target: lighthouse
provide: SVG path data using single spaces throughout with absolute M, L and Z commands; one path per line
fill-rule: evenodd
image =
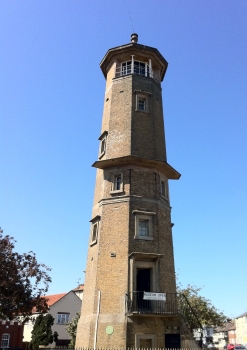
M 99 65 L 106 80 L 102 124 L 98 140 L 99 151 L 93 166 L 97 169 L 94 196 L 85 280 L 85 284 L 81 315 L 77 330 L 76 347 L 103 348 L 124 348 L 128 347 L 147 348 L 180 347 L 183 325 L 176 294 L 176 288 L 172 233 L 171 211 L 168 180 L 179 180 L 180 174 L 167 162 L 161 85 L 167 69 L 168 63 L 157 49 L 138 43 L 138 34 L 132 34 L 130 43 L 109 49 Z

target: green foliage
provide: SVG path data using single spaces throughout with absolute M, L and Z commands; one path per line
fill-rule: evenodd
M 54 323 L 54 318 L 49 314 L 45 314 L 47 315 L 40 314 L 36 319 L 32 332 L 32 339 L 29 345 L 29 350 L 34 350 L 38 349 L 40 345 L 47 346 L 53 342 L 52 326 Z
M 221 326 L 226 322 L 230 320 L 227 316 L 225 316 L 223 312 L 219 310 L 213 305 L 211 300 L 207 299 L 199 294 L 202 288 L 197 287 L 189 284 L 186 288 L 183 288 L 180 283 L 178 283 L 177 292 L 184 294 L 194 311 L 203 326 L 204 325 Z
M 36 256 L 33 252 L 31 252 L 20 254 L 13 251 L 15 246 L 13 237 L 2 235 L 3 231 L 0 229 L 0 300 L 0 319 L 12 319 L 16 317 L 20 314 L 26 318 L 31 315 L 34 307 L 39 312 L 46 312 L 47 308 L 46 299 L 41 297 L 47 292 L 49 283 L 52 281 L 47 272 L 51 269 L 43 264 L 38 263 Z
M 69 344 L 69 348 L 73 348 L 75 347 L 76 335 L 78 322 L 80 317 L 80 313 L 77 312 L 75 317 L 73 318 L 71 322 L 70 321 L 66 327 L 67 332 L 68 332 L 71 337 L 70 343 Z

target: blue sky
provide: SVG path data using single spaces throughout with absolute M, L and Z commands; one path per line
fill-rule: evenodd
M 52 267 L 50 294 L 69 291 L 76 286 L 79 277 L 83 283 L 87 251 L 95 177 L 95 170 L 90 165 L 97 159 L 104 97 L 105 81 L 98 64 L 109 48 L 128 43 L 133 30 L 130 15 L 132 19 L 134 30 L 139 36 L 139 43 L 157 48 L 170 64 L 163 84 L 163 96 L 168 162 L 182 174 L 181 179 L 170 183 L 175 259 L 176 269 L 183 285 L 190 283 L 203 288 L 201 293 L 212 301 L 216 307 L 233 317 L 247 311 L 246 246 L 247 196 L 246 134 L 247 86 L 247 0 L 216 0 L 111 1 L 105 0 L 1 0 L 0 5 L 0 149 L 0 226 L 17 240 L 16 249 L 20 252 L 34 251 L 40 261 Z

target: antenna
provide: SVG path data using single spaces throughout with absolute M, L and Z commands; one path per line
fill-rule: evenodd
M 76 281 L 78 285 L 79 288 L 79 285 L 81 278 L 78 278 L 78 281 Z
M 135 32 L 134 29 L 133 23 L 130 12 L 129 13 L 130 19 L 132 27 L 133 33 Z

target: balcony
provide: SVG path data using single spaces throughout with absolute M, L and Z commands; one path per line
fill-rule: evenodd
M 142 316 L 179 317 L 183 318 L 183 323 L 192 331 L 198 328 L 202 333 L 202 326 L 197 316 L 191 306 L 185 295 L 180 293 L 151 293 L 153 292 L 146 293 L 142 291 L 136 291 L 130 293 L 126 295 L 127 299 L 127 316 Z
M 152 78 L 158 83 L 160 83 L 160 76 L 156 74 L 155 73 L 152 68 L 151 61 L 151 59 L 149 64 L 144 62 L 135 61 L 133 60 L 134 61 L 129 61 L 122 63 L 121 64 L 121 65 L 116 68 L 116 71 L 115 78 L 117 78 L 132 74 L 139 75 Z
M 148 293 L 138 291 L 127 294 L 127 301 L 128 315 L 143 315 L 147 316 L 148 315 L 152 316 L 156 315 L 163 316 L 175 316 L 175 315 L 179 316 L 180 314 L 178 306 L 177 293 Z M 149 295 L 145 297 L 145 294 L 153 294 L 153 296 Z

